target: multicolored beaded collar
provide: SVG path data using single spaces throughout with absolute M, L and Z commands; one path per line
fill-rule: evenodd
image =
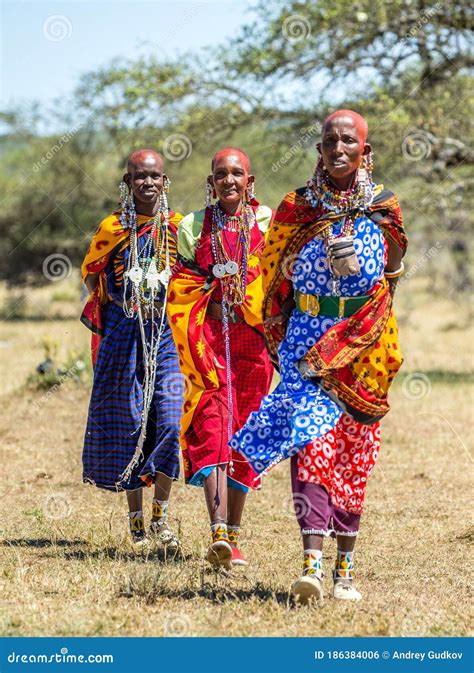
M 347 191 L 338 190 L 331 182 L 327 170 L 320 170 L 319 165 L 314 175 L 307 183 L 307 188 L 305 194 L 305 199 L 310 202 L 314 208 L 322 206 L 325 210 L 337 213 L 349 212 L 358 210 L 365 211 L 373 201 L 375 184 L 371 181 L 366 180 L 367 173 L 359 179 L 359 175 L 354 185 Z

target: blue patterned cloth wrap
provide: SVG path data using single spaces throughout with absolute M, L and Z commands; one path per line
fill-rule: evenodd
M 117 480 L 127 467 L 135 451 L 140 432 L 143 397 L 142 385 L 144 376 L 143 353 L 138 319 L 126 317 L 121 307 L 110 300 L 104 308 L 104 334 L 101 341 L 96 364 L 83 450 L 83 481 L 94 483 L 97 487 L 113 490 L 133 490 L 146 485 L 140 477 L 146 475 L 153 480 L 159 472 L 174 480 L 179 477 L 179 439 L 184 387 L 184 380 L 180 372 L 177 354 L 169 325 L 166 318 L 157 356 L 157 369 L 154 393 L 148 418 L 146 438 L 143 449 L 144 458 L 133 471 L 129 481 L 117 484 Z M 123 301 L 123 284 L 117 284 L 113 259 L 106 266 L 109 297 L 119 301 Z M 145 332 L 149 341 L 152 323 L 148 319 L 145 323 Z M 120 258 L 126 266 L 130 250 L 128 246 Z M 146 235 L 138 239 L 139 251 L 143 245 Z M 160 318 L 154 318 L 154 330 L 158 329 Z
M 230 443 L 231 447 L 246 456 L 257 473 L 265 472 L 276 463 L 297 453 L 310 443 L 335 427 L 343 411 L 321 388 L 301 376 L 295 365 L 321 337 L 326 331 L 341 319 L 319 315 L 314 317 L 295 308 L 288 322 L 286 335 L 279 347 L 280 384 L 263 399 L 260 409 L 250 415 L 246 424 L 235 434 Z M 360 267 L 360 274 L 341 277 L 338 295 L 345 297 L 366 295 L 382 275 L 385 263 L 385 242 L 380 228 L 369 218 L 363 216 L 356 219 L 354 225 L 354 245 Z M 294 264 L 292 281 L 294 288 L 302 293 L 324 296 L 332 296 L 332 277 L 328 265 L 324 239 L 314 238 L 302 248 Z M 333 234 L 340 235 L 342 221 L 333 226 Z

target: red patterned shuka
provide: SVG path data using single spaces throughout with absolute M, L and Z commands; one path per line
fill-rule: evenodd
M 210 304 L 221 306 L 222 293 L 219 280 L 211 275 L 211 269 L 215 262 L 211 245 L 212 208 L 187 215 L 180 225 L 178 240 L 178 261 L 169 285 L 167 311 L 179 357 L 180 367 L 186 381 L 181 431 L 181 442 L 186 482 L 197 486 L 215 465 L 228 464 L 228 476 L 243 487 L 258 488 L 260 481 L 247 460 L 228 447 L 228 406 L 225 351 L 222 321 L 208 314 Z M 273 369 L 264 345 L 261 306 L 263 297 L 260 267 L 260 256 L 264 241 L 264 233 L 271 219 L 272 210 L 254 202 L 253 209 L 256 218 L 250 232 L 250 246 L 247 269 L 247 281 L 244 304 L 234 307 L 237 322 L 229 324 L 231 374 L 233 405 L 233 432 L 242 427 L 251 412 L 257 409 L 270 386 Z M 223 239 L 228 253 L 235 245 L 237 232 L 227 231 Z M 194 241 L 191 249 L 186 244 L 185 236 Z

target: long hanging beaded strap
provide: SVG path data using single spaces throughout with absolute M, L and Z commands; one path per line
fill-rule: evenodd
M 242 248 L 242 269 L 239 274 L 222 279 L 222 329 L 224 341 L 226 377 L 228 412 L 228 425 L 227 430 L 229 443 L 233 434 L 233 398 L 231 364 L 230 336 L 229 331 L 229 310 L 233 305 L 244 303 L 247 273 L 247 259 L 249 248 L 249 231 L 250 225 L 246 206 L 242 210 L 242 216 L 238 233 L 238 241 Z M 225 264 L 228 260 L 222 241 L 216 236 L 215 225 L 211 233 L 211 245 L 215 262 Z M 213 224 L 218 226 L 221 233 L 223 224 L 221 220 L 213 217 Z M 229 468 L 232 475 L 233 469 L 231 459 Z
M 155 316 L 154 291 L 152 291 L 151 310 L 151 333 L 150 344 L 148 344 L 145 332 L 143 314 L 143 307 L 141 303 L 139 294 L 132 299 L 132 317 L 138 316 L 143 353 L 144 364 L 143 399 L 140 428 L 140 433 L 134 453 L 130 462 L 116 482 L 117 487 L 129 480 L 133 471 L 143 457 L 143 446 L 145 441 L 149 412 L 154 392 L 156 376 L 157 356 L 165 324 L 166 312 L 167 294 L 165 286 L 164 297 L 159 326 L 155 336 Z M 169 241 L 168 222 L 166 216 L 163 228 L 160 222 L 160 234 L 159 259 L 161 259 L 164 246 L 165 256 L 165 271 L 169 272 L 170 264 Z M 131 263 L 133 268 L 134 261 L 138 264 L 136 227 L 134 241 L 131 245 L 131 257 L 133 252 L 135 258 Z M 155 225 L 150 233 L 150 237 L 154 236 Z M 135 283 L 132 283 L 132 292 L 137 289 Z M 137 305 L 137 312 L 133 311 Z M 156 217 L 154 225 L 158 222 Z M 134 299 L 137 303 L 134 306 Z
M 222 311 L 222 326 L 225 350 L 226 376 L 228 410 L 228 441 L 231 440 L 233 433 L 233 392 L 232 387 L 231 364 L 230 339 L 229 328 L 229 307 L 227 293 L 223 292 Z

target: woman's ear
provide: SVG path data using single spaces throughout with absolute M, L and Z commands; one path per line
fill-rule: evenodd
M 320 142 L 315 145 L 317 146 L 315 146 L 319 154 L 321 155 L 321 144 Z
M 370 144 L 369 143 L 365 143 L 364 146 L 363 154 L 364 156 L 369 154 L 372 152 L 372 148 Z

